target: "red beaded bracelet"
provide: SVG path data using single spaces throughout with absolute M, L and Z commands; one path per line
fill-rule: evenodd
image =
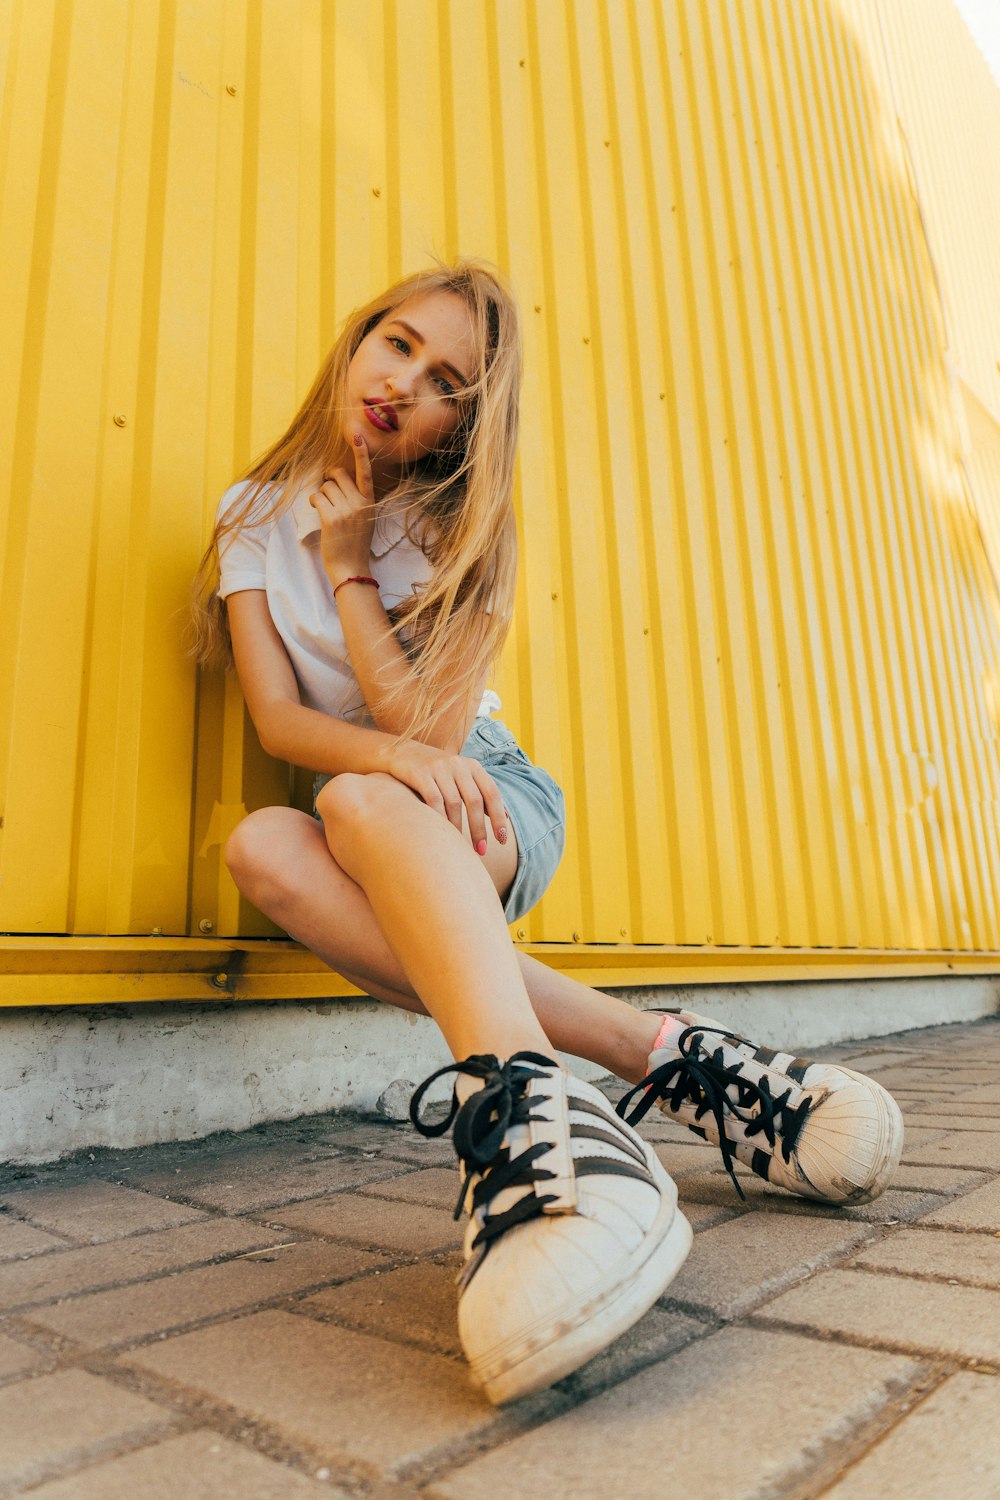
M 346 584 L 355 582 L 374 586 L 378 589 L 380 586 L 376 578 L 365 576 L 352 576 L 342 580 L 334 587 L 333 592 L 334 598 L 340 588 Z

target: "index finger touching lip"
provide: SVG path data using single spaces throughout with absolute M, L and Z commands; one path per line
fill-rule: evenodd
M 371 464 L 369 451 L 363 433 L 356 428 L 352 434 L 352 443 L 355 460 L 355 484 L 368 501 L 374 499 L 373 492 Z

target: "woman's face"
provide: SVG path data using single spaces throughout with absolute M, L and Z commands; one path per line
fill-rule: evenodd
M 391 311 L 363 338 L 348 367 L 346 429 L 348 444 L 355 430 L 363 433 L 375 473 L 392 474 L 445 444 L 459 422 L 461 393 L 475 375 L 476 357 L 475 335 L 471 312 L 460 296 L 441 289 L 408 298 Z

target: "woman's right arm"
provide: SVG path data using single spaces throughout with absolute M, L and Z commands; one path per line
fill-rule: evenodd
M 234 592 L 226 600 L 235 665 L 247 707 L 264 751 L 274 757 L 309 769 L 334 774 L 344 771 L 369 772 L 385 769 L 384 758 L 394 741 L 391 735 L 360 727 L 303 705 L 293 667 L 272 619 L 263 589 Z
M 489 818 L 498 836 L 507 823 L 502 798 L 490 775 L 479 763 L 412 740 L 399 746 L 395 735 L 355 725 L 303 705 L 293 667 L 272 620 L 264 589 L 247 589 L 228 595 L 226 602 L 235 665 L 248 710 L 264 751 L 278 759 L 325 774 L 383 772 L 394 776 L 461 830 L 464 806 L 473 844 L 485 838 L 484 816 Z

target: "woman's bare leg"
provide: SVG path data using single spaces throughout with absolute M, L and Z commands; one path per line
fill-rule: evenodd
M 520 1050 L 546 1051 L 550 1045 L 529 1003 L 490 874 L 468 838 L 389 775 L 340 774 L 323 787 L 317 799 L 329 851 L 341 869 L 363 889 L 381 929 L 412 986 L 439 1025 L 455 1058 L 486 1052 L 505 1058 Z
M 387 1002 L 414 1011 L 426 1010 L 402 964 L 389 945 L 364 890 L 331 857 L 322 827 L 313 818 L 290 809 L 269 807 L 253 815 L 234 831 L 226 856 L 240 889 L 256 906 L 353 984 Z M 495 893 L 492 898 L 508 955 L 512 955 L 538 1021 L 551 1047 L 584 1057 L 633 1082 L 642 1078 L 660 1020 L 558 973 L 512 947 Z M 486 859 L 470 854 L 491 875 L 494 888 L 506 889 L 516 864 L 516 848 L 496 844 L 489 829 Z M 475 993 L 486 994 L 487 971 L 482 959 L 476 958 Z M 468 1050 L 485 1050 L 482 1041 Z

